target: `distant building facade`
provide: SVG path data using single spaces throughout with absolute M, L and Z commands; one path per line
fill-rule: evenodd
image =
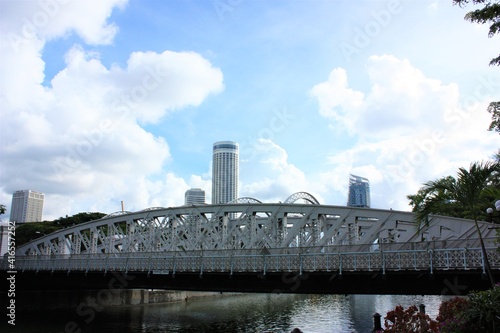
M 6 253 L 8 252 L 8 239 L 9 241 L 8 232 L 8 226 L 6 225 L 0 224 L 0 256 L 2 256 Z
M 226 203 L 234 200 L 238 198 L 239 166 L 239 147 L 238 143 L 230 141 L 221 141 L 213 144 L 212 182 L 212 204 Z
M 41 222 L 42 220 L 44 197 L 43 193 L 30 190 L 20 190 L 13 193 L 12 202 L 10 213 L 10 221 L 18 223 L 31 222 Z
M 194 205 L 205 204 L 205 191 L 199 188 L 191 188 L 185 192 L 185 205 Z
M 365 207 L 370 208 L 370 184 L 368 179 L 358 176 L 351 174 L 349 180 L 349 186 L 348 199 L 347 206 L 352 207 Z

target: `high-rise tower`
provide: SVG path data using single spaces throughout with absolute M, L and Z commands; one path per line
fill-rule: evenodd
M 370 207 L 370 188 L 369 179 L 357 176 L 351 174 L 349 181 L 349 189 L 347 206 L 354 207 Z
M 239 164 L 239 148 L 238 143 L 229 141 L 221 141 L 213 144 L 212 182 L 212 204 L 226 203 L 238 199 Z
M 20 190 L 14 192 L 13 195 L 11 208 L 10 215 L 10 221 L 19 223 L 30 222 L 38 222 L 42 221 L 42 217 L 44 198 L 44 194 L 30 190 Z
M 197 205 L 201 204 L 201 205 L 205 204 L 205 191 L 199 188 L 191 188 L 185 192 L 185 205 Z

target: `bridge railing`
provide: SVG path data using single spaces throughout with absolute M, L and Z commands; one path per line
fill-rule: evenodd
M 408 270 L 433 272 L 439 270 L 479 270 L 486 271 L 481 248 L 422 249 L 412 250 L 384 250 L 379 248 L 375 251 L 352 252 L 328 251 L 316 252 L 309 248 L 288 248 L 282 249 L 247 250 L 225 250 L 170 252 L 97 253 L 93 254 L 17 256 L 14 267 L 18 271 L 88 271 L 101 272 L 113 271 L 136 272 L 146 272 L 156 274 L 172 274 L 183 272 L 212 273 L 260 272 L 264 274 L 271 272 L 323 272 L 378 271 L 382 272 Z M 492 269 L 500 271 L 500 252 L 495 248 L 488 248 L 487 254 Z M 3 259 L 0 263 L 1 270 L 9 270 L 7 260 Z

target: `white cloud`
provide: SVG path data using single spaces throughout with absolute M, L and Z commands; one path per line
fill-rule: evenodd
M 336 123 L 340 123 L 346 125 L 346 129 L 352 129 L 351 123 L 354 121 L 352 117 L 357 117 L 349 110 L 358 110 L 362 107 L 364 96 L 364 94 L 355 90 L 348 88 L 347 72 L 341 68 L 337 68 L 332 71 L 329 76 L 328 81 L 318 84 L 311 89 L 311 94 L 318 99 L 319 107 L 319 111 L 321 115 L 332 120 Z M 342 130 L 345 127 L 335 127 Z
M 253 147 L 254 151 L 250 158 L 242 163 L 240 169 L 241 180 L 243 184 L 240 190 L 240 196 L 245 197 L 252 197 L 265 202 L 283 202 L 290 195 L 297 192 L 309 192 L 322 202 L 320 194 L 317 190 L 319 188 L 317 184 L 306 177 L 305 173 L 294 165 L 288 162 L 288 155 L 284 149 L 269 139 L 258 139 Z
M 43 86 L 44 74 L 43 47 L 47 41 L 74 33 L 78 33 L 87 44 L 110 44 L 118 30 L 114 23 L 107 22 L 113 9 L 125 5 L 124 0 L 101 3 L 96 1 L 53 2 L 57 7 L 46 8 L 45 2 L 9 2 L 2 15 L 1 62 L 0 71 L 2 114 L 1 147 L 1 166 L 2 198 L 10 197 L 11 192 L 18 189 L 40 190 L 46 193 L 45 218 L 56 218 L 70 212 L 93 209 L 108 212 L 120 209 L 119 202 L 124 199 L 130 211 L 152 206 L 182 205 L 185 190 L 189 188 L 185 181 L 171 173 L 161 179 L 163 168 L 171 158 L 169 146 L 164 137 L 156 136 L 142 127 L 142 123 L 154 123 L 170 112 L 190 106 L 199 106 L 209 95 L 223 91 L 223 76 L 221 71 L 197 53 L 164 51 L 160 53 L 138 51 L 131 54 L 124 68 L 114 65 L 106 68 L 95 52 L 87 52 L 82 45 L 74 45 L 65 55 L 66 66 L 51 81 L 51 87 Z M 43 18 L 43 12 L 51 19 L 45 23 L 34 21 L 35 27 L 28 33 L 26 20 Z M 192 182 L 197 185 L 204 181 L 195 178 Z
M 320 114 L 334 123 L 335 128 L 347 128 L 359 139 L 352 148 L 330 157 L 332 170 L 322 176 L 328 179 L 336 179 L 336 174 L 346 175 L 347 170 L 372 179 L 372 202 L 375 206 L 387 208 L 387 204 L 399 209 L 408 209 L 406 195 L 416 192 L 423 182 L 447 175 L 454 175 L 459 166 L 468 166 L 471 161 L 487 159 L 498 147 L 498 139 L 495 133 L 486 131 L 490 119 L 485 107 L 494 94 L 498 97 L 498 91 L 487 87 L 487 82 L 493 81 L 492 86 L 498 85 L 498 81 L 488 78 L 478 83 L 478 90 L 482 93 L 471 96 L 460 96 L 457 84 L 446 84 L 428 77 L 408 62 L 389 55 L 370 57 L 366 68 L 371 86 L 367 93 L 355 91 L 348 87 L 346 76 L 337 73 L 346 73 L 341 69 L 335 69 L 327 81 L 319 84 L 312 88 L 311 93 L 318 99 Z M 325 100 L 336 101 L 329 104 Z M 345 186 L 336 190 L 346 190 Z
M 3 4 L 1 17 L 3 26 L 8 32 L 8 38 L 14 46 L 24 43 L 29 43 L 36 39 L 45 41 L 61 37 L 65 37 L 72 33 L 76 33 L 88 44 L 110 44 L 119 30 L 115 23 L 106 22 L 115 8 L 124 8 L 128 0 L 114 0 L 104 1 L 94 0 L 80 1 L 54 0 L 52 1 L 7 1 Z

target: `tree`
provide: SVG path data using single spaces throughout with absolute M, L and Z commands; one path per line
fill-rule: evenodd
M 429 333 L 435 333 L 439 332 L 438 322 L 432 319 L 424 313 L 419 312 L 418 308 L 414 305 L 412 305 L 405 310 L 402 305 L 397 305 L 395 309 L 388 312 L 386 317 L 384 319 L 384 323 L 385 327 L 384 332 L 389 333 L 399 333 L 403 332 L 408 333 L 418 333 L 422 332 Z
M 69 217 L 61 217 L 53 221 L 48 221 L 20 224 L 16 229 L 16 244 L 19 246 L 24 244 L 32 240 L 54 232 L 63 228 L 99 219 L 105 216 L 106 214 L 97 212 L 85 213 L 79 213 Z
M 419 227 L 428 222 L 428 215 L 432 214 L 456 217 L 462 217 L 463 213 L 463 210 L 461 205 L 451 199 L 452 195 L 449 191 L 456 187 L 456 179 L 451 176 L 447 176 L 434 181 L 427 182 L 416 194 L 406 196 L 410 201 L 410 206 L 413 207 L 412 210 L 415 214 Z
M 491 37 L 500 32 L 500 1 L 496 0 L 453 0 L 453 3 L 461 7 L 466 5 L 470 2 L 475 5 L 484 5 L 483 9 L 477 9 L 469 12 L 465 15 L 465 19 L 469 21 L 474 23 L 485 24 L 490 24 L 488 36 Z M 500 65 L 500 55 L 494 58 L 490 61 L 490 65 Z
M 6 210 L 6 206 L 2 204 L 0 204 L 0 215 L 1 215 L 5 214 Z M 1 218 L 0 220 L 1 222 Z
M 492 121 L 488 129 L 489 130 L 498 132 L 500 135 L 500 102 L 491 102 L 488 107 L 488 112 L 491 113 Z
M 470 2 L 474 5 L 484 5 L 483 9 L 477 9 L 469 12 L 465 15 L 465 19 L 471 22 L 482 24 L 490 24 L 488 36 L 491 37 L 500 32 L 500 0 L 453 0 L 453 3 L 461 7 L 466 5 Z M 491 102 L 488 107 L 488 112 L 492 114 L 492 121 L 488 130 L 500 132 L 500 102 Z M 500 66 L 500 55 L 492 59 L 489 64 L 492 65 Z
M 68 216 L 64 217 L 61 217 L 53 221 L 55 223 L 61 226 L 62 227 L 68 227 L 74 225 L 80 224 L 86 222 L 96 220 L 101 218 L 105 216 L 107 214 L 96 212 L 82 212 L 69 217 Z
M 425 183 L 416 195 L 412 196 L 408 196 L 415 212 L 418 225 L 427 224 L 429 214 L 438 212 L 444 215 L 448 215 L 448 207 L 450 213 L 458 213 L 459 217 L 473 219 L 479 238 L 481 247 L 485 261 L 485 267 L 490 279 L 492 286 L 494 286 L 494 279 L 490 269 L 484 244 L 479 227 L 477 222 L 480 216 L 483 216 L 486 208 L 490 206 L 494 199 L 500 195 L 500 189 L 494 185 L 500 171 L 500 164 L 495 161 L 490 161 L 486 162 L 476 162 L 471 164 L 469 170 L 463 168 L 459 168 L 456 178 L 451 177 L 447 177 Z
M 433 214 L 473 219 L 473 220 L 486 219 L 487 217 L 485 213 L 487 207 L 490 207 L 495 198 L 500 197 L 500 190 L 497 185 L 498 183 L 498 174 L 500 171 L 500 165 L 499 161 L 489 161 L 484 163 L 478 162 L 472 163 L 469 169 L 460 168 L 456 177 L 449 176 L 425 183 L 423 187 L 416 194 L 406 196 L 410 201 L 410 205 L 416 217 L 419 227 L 427 223 L 428 219 L 428 215 Z

